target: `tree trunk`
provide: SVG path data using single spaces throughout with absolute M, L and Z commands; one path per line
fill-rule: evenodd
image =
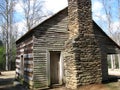
M 114 70 L 114 62 L 113 55 L 111 55 L 111 69 Z
M 119 70 L 120 68 L 120 54 L 118 54 L 118 58 Z
M 6 70 L 8 70 L 8 46 L 6 42 Z

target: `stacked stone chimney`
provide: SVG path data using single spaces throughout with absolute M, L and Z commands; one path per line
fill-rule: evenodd
M 69 38 L 66 42 L 65 53 L 65 57 L 64 61 L 66 82 L 66 87 L 69 88 L 75 89 L 79 87 L 79 86 L 92 84 L 97 83 L 101 83 L 102 78 L 101 63 L 101 52 L 98 44 L 94 34 L 93 27 L 92 19 L 91 6 L 91 0 L 68 0 L 68 24 Z

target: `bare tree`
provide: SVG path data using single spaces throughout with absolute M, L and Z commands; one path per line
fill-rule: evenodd
M 1 24 L 1 31 L 2 29 L 1 33 L 2 32 L 4 47 L 5 45 L 6 54 L 5 52 L 6 60 L 6 70 L 9 70 L 11 65 L 10 65 L 12 58 L 12 54 L 11 56 L 12 52 L 12 48 L 13 40 L 12 42 L 13 38 L 13 29 L 12 31 L 13 27 L 13 21 L 14 15 L 13 14 L 14 12 L 15 0 L 1 0 L 0 5 L 0 19 L 2 23 Z
M 51 12 L 46 10 L 45 9 L 45 6 L 43 12 L 43 7 L 44 5 L 42 4 L 44 4 L 44 0 L 22 0 L 23 4 L 22 2 L 23 5 L 22 5 L 25 17 L 26 25 L 27 29 L 29 30 L 39 23 L 41 23 L 39 22 L 43 19 L 41 18 L 47 17 L 50 13 L 51 15 Z M 45 12 L 46 11 L 45 13 L 44 10 Z
M 113 3 L 113 0 L 102 0 L 102 5 L 103 3 L 104 10 L 106 17 L 106 21 L 105 22 L 107 25 L 106 24 L 107 28 L 107 29 L 109 32 L 110 37 L 114 40 L 120 45 L 120 36 L 119 38 L 120 32 L 120 21 L 119 23 L 120 19 L 120 6 L 119 8 L 120 4 L 120 0 L 115 0 Z M 119 21 L 118 22 L 116 26 L 114 26 L 115 19 Z M 118 5 L 113 5 L 116 4 Z M 117 29 L 116 31 L 114 30 Z

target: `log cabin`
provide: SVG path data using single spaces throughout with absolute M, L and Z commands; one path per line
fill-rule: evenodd
M 27 84 L 30 88 L 34 89 L 39 88 L 44 89 L 53 86 L 66 85 L 64 86 L 71 89 L 75 89 L 83 85 L 95 84 L 102 83 L 102 81 L 106 81 L 108 80 L 108 76 L 107 55 L 110 54 L 115 54 L 120 53 L 120 46 L 115 43 L 92 19 L 91 6 L 91 0 L 68 0 L 68 7 L 67 7 L 44 21 L 37 26 L 30 30 L 24 35 L 16 41 L 17 52 L 16 59 L 16 79 L 17 79 L 24 82 L 23 84 Z

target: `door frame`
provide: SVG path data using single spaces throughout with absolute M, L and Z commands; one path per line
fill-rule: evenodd
M 50 52 L 60 52 L 60 59 L 59 63 L 60 61 L 59 65 L 60 63 L 59 68 L 60 68 L 59 73 L 59 77 L 60 75 L 59 80 L 59 84 L 57 85 L 62 85 L 63 83 L 64 74 L 63 76 L 64 70 L 63 66 L 64 68 L 63 62 L 64 64 L 63 59 L 63 52 L 61 51 L 48 51 L 47 49 L 46 53 L 47 52 L 46 56 L 47 54 L 47 74 L 46 72 L 48 79 L 48 86 L 52 85 L 51 84 L 51 80 L 50 75 L 51 75 L 50 68 Z

